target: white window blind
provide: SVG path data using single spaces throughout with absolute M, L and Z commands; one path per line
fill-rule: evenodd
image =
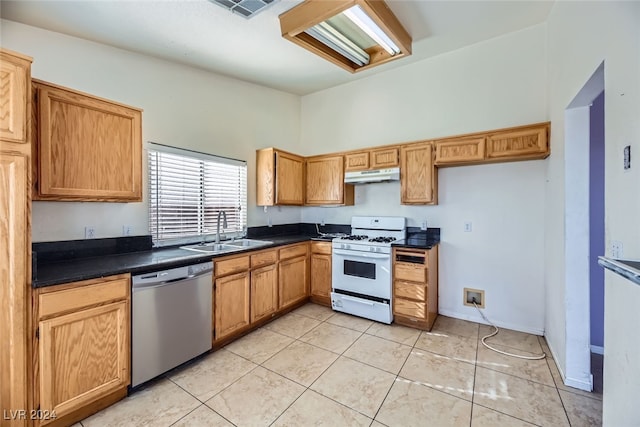
M 246 230 L 247 220 L 247 171 L 246 162 L 156 144 L 148 143 L 149 202 L 149 226 L 154 242 L 161 245 L 170 241 L 183 241 L 216 233 L 218 212 L 226 212 L 227 227 L 223 227 L 223 220 L 220 221 L 220 232 L 241 234 Z

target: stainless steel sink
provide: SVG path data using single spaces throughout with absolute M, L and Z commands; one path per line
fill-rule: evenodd
M 219 243 L 210 242 L 208 243 L 204 243 L 185 246 L 182 246 L 179 248 L 193 251 L 207 253 L 220 253 L 231 252 L 236 251 L 241 249 L 238 246 Z
M 249 248 L 254 248 L 272 244 L 274 242 L 261 240 L 245 239 L 238 239 L 240 240 L 228 241 L 221 243 L 209 242 L 205 243 L 181 246 L 181 249 L 184 249 L 198 252 L 216 254 L 237 251 Z
M 227 245 L 244 248 L 251 248 L 263 246 L 273 244 L 273 242 L 269 241 L 260 240 L 246 239 L 241 239 L 233 241 L 227 241 L 223 244 Z

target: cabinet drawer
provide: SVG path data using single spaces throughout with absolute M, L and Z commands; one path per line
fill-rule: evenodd
M 332 246 L 331 242 L 312 242 L 311 247 L 311 249 L 312 253 L 321 254 L 331 255 L 332 253 Z
M 419 264 L 399 263 L 395 263 L 394 270 L 394 279 L 410 281 L 422 283 L 426 283 L 426 270 L 424 266 Z
M 283 260 L 299 256 L 307 256 L 307 244 L 305 243 L 299 245 L 291 246 L 280 249 L 279 258 L 281 260 Z
M 130 277 L 128 274 L 113 277 L 111 279 L 95 279 L 76 283 L 77 287 L 68 288 L 63 290 L 43 293 L 39 294 L 39 319 L 41 319 L 91 306 L 113 301 L 125 299 L 129 296 L 130 286 Z M 97 280 L 101 281 L 96 284 Z
M 394 301 L 393 309 L 395 314 L 407 316 L 422 319 L 426 318 L 426 302 L 417 302 L 406 300 L 397 297 Z
M 219 260 L 214 260 L 215 276 L 221 276 L 234 273 L 248 270 L 250 265 L 249 260 L 249 255 Z
M 426 295 L 427 289 L 426 285 L 414 283 L 400 281 L 396 281 L 394 285 L 394 293 L 395 297 L 403 298 L 421 301 L 423 302 L 426 301 Z
M 277 261 L 277 255 L 276 250 L 270 250 L 272 251 L 262 252 L 257 254 L 251 255 L 251 267 L 254 268 L 266 265 L 273 264 Z

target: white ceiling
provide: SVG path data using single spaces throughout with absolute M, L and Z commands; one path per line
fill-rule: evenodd
M 407 64 L 544 22 L 554 2 L 537 0 L 529 1 L 470 1 L 386 0 L 389 6 L 413 38 L 413 55 L 360 73 L 352 74 L 322 59 L 281 37 L 278 15 L 298 4 L 301 0 L 280 0 L 248 20 L 206 0 L 152 0 L 10 1 L 0 0 L 0 16 L 5 19 L 185 64 L 261 85 L 301 95 L 307 94 Z

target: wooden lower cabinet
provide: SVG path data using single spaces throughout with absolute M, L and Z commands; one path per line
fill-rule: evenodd
M 130 380 L 130 275 L 121 275 L 50 287 L 37 291 L 37 326 L 36 337 L 38 375 L 34 395 L 43 416 L 38 425 L 70 425 L 125 396 Z
M 393 253 L 393 306 L 394 322 L 408 326 L 428 330 L 432 328 L 438 313 L 438 247 L 436 246 L 431 249 L 416 249 L 394 248 Z
M 278 277 L 279 287 L 278 291 L 279 295 L 278 309 L 281 310 L 295 305 L 305 300 L 309 297 L 309 264 L 308 260 L 309 248 L 309 242 L 304 242 L 285 246 L 279 249 L 279 272 Z
M 332 251 L 331 242 L 311 242 L 310 270 L 310 288 L 311 300 L 316 303 L 322 304 L 327 306 L 331 306 L 332 272 Z
M 283 261 L 280 261 L 279 270 L 279 309 L 287 308 L 309 297 L 308 284 L 308 274 L 307 255 L 305 255 Z
M 250 311 L 251 324 L 264 318 L 268 318 L 276 312 L 278 308 L 278 271 L 277 264 L 274 264 L 256 269 L 251 272 L 251 313 Z
M 250 273 L 248 271 L 215 279 L 214 286 L 215 340 L 218 340 L 241 330 L 250 325 Z

